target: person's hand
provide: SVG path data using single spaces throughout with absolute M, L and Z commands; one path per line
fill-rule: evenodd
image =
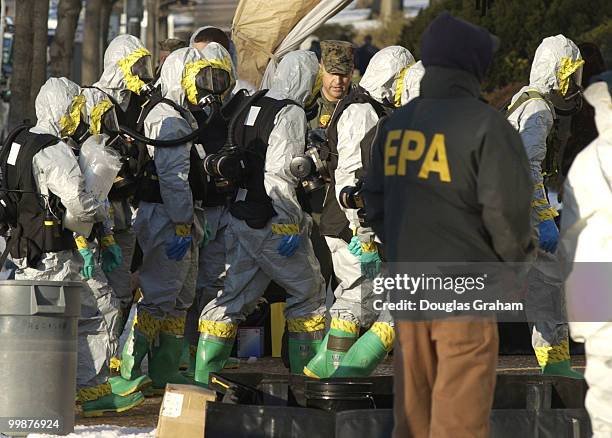
M 539 245 L 541 249 L 550 253 L 555 253 L 559 239 L 559 231 L 553 219 L 548 219 L 538 224 L 539 236 Z
M 177 224 L 175 227 L 175 236 L 171 240 L 166 243 L 166 255 L 171 260 L 179 261 L 183 259 L 191 245 L 193 239 L 191 235 L 191 224 Z
M 102 268 L 105 273 L 111 272 L 122 264 L 123 260 L 121 248 L 117 245 L 112 235 L 106 235 L 101 240 L 101 246 L 102 250 L 101 254 L 102 258 Z
M 369 243 L 362 243 L 361 248 L 361 255 L 359 256 L 361 267 L 361 272 L 364 277 L 368 279 L 374 279 L 381 271 L 382 265 L 382 261 L 378 253 L 376 243 L 371 242 Z
M 88 248 L 79 249 L 79 253 L 80 253 L 84 261 L 83 267 L 81 271 L 81 275 L 87 280 L 93 278 L 94 271 L 95 267 L 94 256 L 93 252 Z
M 362 249 L 361 247 L 362 243 L 360 239 L 359 240 L 359 236 L 355 235 L 356 236 L 353 236 L 348 246 L 350 253 L 356 257 L 360 257 L 362 253 Z
M 209 226 L 206 222 L 204 229 L 204 234 L 199 246 L 201 248 L 205 247 L 210 241 L 211 234 L 212 234 Z
M 300 237 L 299 226 L 296 224 L 272 224 L 272 232 L 282 236 L 281 241 L 277 248 L 278 253 L 282 256 L 286 257 L 290 257 L 295 254 L 300 244 L 301 236 Z

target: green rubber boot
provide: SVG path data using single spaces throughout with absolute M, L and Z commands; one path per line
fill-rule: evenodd
M 303 375 L 305 367 L 312 359 L 322 344 L 323 340 L 321 339 L 315 339 L 301 338 L 295 335 L 300 335 L 303 333 L 291 333 L 290 331 L 288 341 L 288 349 L 290 368 L 291 374 Z M 310 332 L 305 334 L 310 335 Z
M 355 343 L 344 357 L 340 365 L 331 377 L 367 377 L 375 370 L 379 363 L 384 360 L 390 348 L 387 348 L 379 336 L 371 329 L 360 338 Z
M 328 376 L 327 365 L 327 345 L 329 337 L 329 331 L 325 336 L 316 354 L 308 363 L 304 368 L 303 371 L 304 374 L 309 377 L 319 379 L 325 378 Z
M 121 378 L 128 380 L 134 380 L 143 375 L 141 368 L 141 364 L 148 352 L 150 347 L 149 342 L 146 336 L 138 331 L 136 328 L 132 328 L 124 347 L 121 357 Z
M 132 380 L 125 379 L 120 376 L 111 377 L 107 380 L 110 383 L 113 394 L 122 396 L 126 396 L 149 387 L 152 383 L 152 380 L 146 375 L 142 375 Z
M 198 385 L 204 386 L 208 386 L 210 373 L 221 371 L 224 367 L 230 356 L 235 338 L 224 338 L 200 335 L 196 357 L 195 368 L 195 380 Z
M 101 416 L 107 413 L 119 413 L 127 411 L 143 403 L 144 401 L 144 395 L 138 391 L 127 396 L 122 396 L 114 394 L 109 394 L 101 397 L 95 400 L 89 401 L 82 403 L 83 417 L 94 417 Z
M 193 384 L 193 381 L 182 375 L 179 370 L 179 365 L 181 353 L 183 346 L 183 336 L 171 334 L 161 331 L 159 335 L 159 346 L 153 355 L 149 364 L 149 375 L 153 381 L 151 389 L 156 394 L 165 392 L 166 383 L 183 384 Z
M 197 351 L 197 346 L 191 345 L 189 343 L 188 349 L 187 366 L 185 370 L 181 371 L 184 376 L 188 378 L 193 380 L 195 377 L 195 371 Z
M 542 375 L 559 376 L 566 377 L 574 379 L 585 379 L 583 374 L 572 369 L 570 360 L 564 360 L 566 361 L 555 362 L 546 364 L 542 369 Z

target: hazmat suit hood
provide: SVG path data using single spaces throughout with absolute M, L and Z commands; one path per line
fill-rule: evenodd
M 158 84 L 161 85 L 161 92 L 162 96 L 174 102 L 183 108 L 187 108 L 187 99 L 196 106 L 197 102 L 197 92 L 195 86 L 195 76 L 199 71 L 205 61 L 203 55 L 196 49 L 190 47 L 176 50 L 169 55 L 162 67 Z
M 129 103 L 129 97 L 130 91 L 139 95 L 144 83 L 139 77 L 132 74 L 131 71 L 132 66 L 140 59 L 145 56 L 150 56 L 151 54 L 139 39 L 131 35 L 120 35 L 113 39 L 110 43 L 104 55 L 104 70 L 99 81 L 94 85 L 110 95 L 120 104 L 124 111 Z
M 612 99 L 611 95 L 612 85 L 612 71 L 600 75 L 597 79 L 602 79 L 604 80 L 595 82 L 586 89 L 584 96 L 587 101 L 595 110 L 595 121 L 597 128 L 600 137 L 605 137 L 612 138 Z
M 409 67 L 415 63 L 414 57 L 406 48 L 399 46 L 389 46 L 376 53 L 372 58 L 359 84 L 363 88 L 377 101 L 380 103 L 387 101 L 397 107 L 401 105 L 402 86 Z
M 536 50 L 532 64 L 530 75 L 530 86 L 536 88 L 541 92 L 545 94 L 557 90 L 564 96 L 568 89 L 571 75 L 576 73 L 576 81 L 579 86 L 581 82 L 582 66 L 584 63 L 578 48 L 571 40 L 562 35 L 558 35 L 545 38 Z
M 79 99 L 81 90 L 79 86 L 66 78 L 52 78 L 47 80 L 40 90 L 35 101 L 35 107 L 37 118 L 37 123 L 35 127 L 37 132 L 50 134 L 59 137 L 71 135 L 76 129 L 85 112 L 85 98 Z
M 401 93 L 401 105 L 405 105 L 410 101 L 420 95 L 420 86 L 421 80 L 425 73 L 425 68 L 420 60 L 410 67 L 404 77 L 403 85 Z
M 81 93 L 85 98 L 86 112 L 88 118 L 89 130 L 91 134 L 100 134 L 102 130 L 102 121 L 103 117 L 109 110 L 113 109 L 114 105 L 108 96 L 103 92 L 95 88 L 84 88 Z
M 319 69 L 319 63 L 317 57 L 313 52 L 301 50 L 297 50 L 289 53 L 283 57 L 279 64 L 272 80 L 270 89 L 280 93 L 303 107 L 312 95 Z
M 226 71 L 230 74 L 231 83 L 228 92 L 224 93 L 223 97 L 228 96 L 235 86 L 236 82 L 236 73 L 234 63 L 233 63 L 229 52 L 220 44 L 215 42 L 210 42 L 201 52 L 202 55 L 209 64 L 214 67 L 220 68 Z
M 195 38 L 196 38 L 198 34 L 204 30 L 211 28 L 214 28 L 214 26 L 211 26 L 208 25 L 200 27 L 193 32 L 191 36 L 189 41 L 189 45 L 190 47 L 194 47 L 195 42 Z
M 206 25 L 208 26 L 203 26 L 199 28 L 193 32 L 190 38 L 189 45 L 190 47 L 194 47 L 195 41 L 196 36 L 202 31 L 206 29 L 213 28 L 217 29 L 222 30 L 222 29 Z M 229 40 L 230 43 L 229 48 L 229 54 L 231 59 L 234 66 L 237 64 L 237 59 L 235 46 L 230 38 Z

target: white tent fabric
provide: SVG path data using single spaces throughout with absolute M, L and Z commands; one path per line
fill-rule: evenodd
M 269 61 L 261 83 L 261 89 L 266 89 L 270 87 L 270 83 L 274 75 L 278 63 L 282 57 L 291 51 L 297 49 L 304 40 L 321 26 L 329 19 L 346 7 L 353 0 L 324 0 L 317 5 L 303 18 L 298 23 L 289 33 L 275 51 L 272 58 Z

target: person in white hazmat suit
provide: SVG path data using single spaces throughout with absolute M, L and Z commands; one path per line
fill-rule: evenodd
M 589 104 L 595 108 L 595 120 L 599 136 L 576 157 L 565 182 L 564 205 L 561 223 L 562 237 L 562 250 L 572 265 L 566 284 L 567 305 L 570 320 L 570 332 L 574 340 L 584 342 L 587 362 L 585 377 L 589 387 L 585 403 L 590 416 L 594 438 L 612 437 L 612 296 L 611 292 L 612 272 L 609 268 L 612 258 L 612 72 L 606 72 L 595 78 L 583 95 Z
M 358 87 L 354 89 L 338 104 L 327 129 L 328 140 L 332 153 L 337 152 L 337 163 L 331 163 L 330 170 L 333 174 L 333 179 L 328 189 L 321 219 L 320 229 L 330 249 L 338 286 L 335 291 L 336 300 L 330 310 L 332 319 L 330 329 L 317 354 L 305 367 L 304 373 L 310 377 L 323 378 L 332 376 L 369 375 L 392 347 L 394 339 L 393 323 L 389 312 L 377 313 L 373 307 L 374 295 L 371 280 L 380 272 L 381 262 L 377 249 L 374 232 L 369 228 L 361 225 L 356 209 L 343 208 L 339 202 L 342 190 L 348 186 L 355 186 L 364 170 L 362 159 L 362 148 L 368 156 L 375 129 L 380 119 L 402 103 L 402 95 L 407 95 L 405 91 L 405 80 L 416 60 L 408 50 L 399 46 L 390 46 L 378 52 L 372 59 Z M 360 341 L 356 343 L 361 326 L 370 328 Z
M 82 237 L 77 238 L 77 244 L 85 262 L 85 266 L 82 272 L 88 284 L 93 290 L 104 291 L 104 295 L 108 296 L 113 305 L 101 307 L 103 313 L 109 329 L 111 362 L 111 369 L 119 369 L 120 364 L 113 364 L 117 359 L 120 339 L 125 323 L 125 315 L 129 313 L 131 302 L 131 297 L 121 296 L 110 286 L 109 277 L 113 276 L 113 272 L 124 264 L 120 247 L 116 242 L 112 230 L 114 226 L 114 221 L 110 218 L 104 224 L 104 235 L 99 242 L 93 241 L 89 242 Z M 115 108 L 108 95 L 96 88 L 84 88 L 78 98 L 85 107 L 89 134 L 94 135 L 102 134 L 105 138 L 105 147 L 111 148 L 113 142 L 119 141 L 117 137 L 119 129 Z M 119 376 L 114 376 L 109 379 L 113 392 L 122 395 L 126 395 L 143 389 L 152 383 L 149 376 L 143 375 L 129 381 Z
M 229 209 L 231 217 L 225 231 L 227 271 L 224 287 L 220 294 L 204 308 L 200 320 L 200 336 L 196 361 L 196 382 L 207 386 L 210 373 L 221 370 L 228 359 L 235 339 L 238 325 L 254 307 L 272 279 L 287 291 L 286 315 L 288 331 L 288 348 L 291 372 L 299 374 L 322 340 L 325 325 L 324 314 L 325 284 L 309 238 L 312 219 L 302 211 L 296 195 L 297 179 L 291 174 L 290 163 L 293 158 L 304 153 L 307 127 L 303 105 L 311 97 L 319 67 L 316 56 L 311 52 L 295 51 L 286 55 L 280 63 L 273 80 L 271 89 L 264 94 L 256 94 L 235 119 L 234 130 L 230 133 L 237 147 L 246 153 L 245 164 L 248 171 Z
M 562 289 L 563 282 L 561 268 L 556 254 L 559 232 L 554 218 L 559 214 L 550 204 L 545 186 L 544 174 L 552 174 L 557 170 L 548 165 L 555 153 L 555 147 L 551 144 L 553 127 L 556 118 L 554 99 L 566 99 L 579 91 L 583 61 L 578 48 L 573 42 L 562 35 L 558 35 L 544 39 L 536 51 L 530 72 L 530 84 L 519 91 L 512 99 L 506 113 L 508 120 L 520 134 L 530 163 L 532 181 L 534 185 L 532 204 L 532 222 L 539 241 L 539 247 L 534 265 L 530 270 L 527 278 L 528 286 L 526 305 L 526 314 L 532 326 L 532 345 L 543 374 L 558 375 L 581 379 L 583 375 L 571 369 L 567 320 Z M 553 162 L 558 161 L 558 157 L 554 157 Z
M 148 373 L 153 381 L 153 390 L 164 390 L 166 383 L 186 383 L 190 381 L 179 373 L 180 354 L 183 348 L 186 314 L 194 299 L 197 271 L 198 249 L 205 235 L 194 211 L 194 199 L 198 199 L 190 184 L 190 172 L 197 170 L 189 164 L 193 146 L 197 151 L 198 147 L 190 142 L 178 146 L 162 147 L 147 145 L 149 164 L 144 165 L 150 180 L 139 194 L 140 202 L 134 225 L 138 240 L 143 252 L 143 261 L 138 273 L 143 297 L 138 303 L 136 319 L 122 354 L 121 376 L 132 380 L 141 374 L 140 365 L 155 340 L 159 340 L 150 360 Z M 144 136 L 159 140 L 173 140 L 192 133 L 198 125 L 187 109 L 187 101 L 193 105 L 204 105 L 215 94 L 218 103 L 220 94 L 229 91 L 231 84 L 231 66 L 207 60 L 200 52 L 192 48 L 184 48 L 171 53 L 162 67 L 160 77 L 161 94 L 166 100 L 150 108 L 144 120 Z
M 98 82 L 94 83 L 92 88 L 86 88 L 84 92 L 89 106 L 88 111 L 91 118 L 90 126 L 101 126 L 104 115 L 108 113 L 111 103 L 118 119 L 119 124 L 135 129 L 142 105 L 146 99 L 146 95 L 153 90 L 149 82 L 152 78 L 151 55 L 139 39 L 131 35 L 119 35 L 110 42 L 104 56 L 104 70 Z M 109 282 L 120 302 L 120 318 L 117 325 L 118 331 L 122 332 L 128 319 L 133 300 L 131 268 L 131 263 L 135 248 L 135 236 L 132 229 L 133 213 L 129 198 L 118 195 L 118 199 L 111 201 L 111 216 L 115 240 L 122 252 L 122 263 L 107 275 Z M 117 360 L 113 358 L 113 368 L 118 367 Z M 104 98 L 98 94 L 98 90 L 104 93 Z M 110 197 L 115 199 L 112 190 Z
M 80 92 L 79 86 L 64 78 L 50 78 L 42 87 L 36 99 L 37 123 L 29 133 L 53 136 L 46 146 L 35 142 L 43 136 L 32 136 L 17 140 L 29 146 L 21 150 L 24 157 L 8 157 L 8 178 L 10 178 L 11 163 L 32 159 L 28 168 L 32 171 L 37 191 L 50 198 L 57 197 L 65 209 L 81 223 L 101 222 L 106 219 L 106 207 L 85 189 L 85 183 L 73 150 L 66 142 L 75 144 L 74 138 L 79 128 L 81 108 L 73 100 Z M 105 320 L 104 307 L 110 305 L 110 290 L 84 284 L 81 290 L 81 313 L 78 325 L 77 401 L 81 402 L 84 416 L 95 416 L 107 412 L 122 412 L 140 404 L 144 399 L 140 391 L 124 396 L 114 394 L 108 381 L 110 350 L 109 330 Z M 47 249 L 48 242 L 37 242 L 36 235 L 28 232 L 35 220 L 22 224 L 21 228 L 25 231 L 23 241 L 27 243 L 24 257 L 12 257 L 18 268 L 15 274 L 15 280 L 81 281 L 82 256 L 76 251 L 72 233 L 67 230 L 61 231 L 64 241 Z M 36 245 L 41 251 L 40 256 L 33 260 L 33 249 Z M 48 225 L 49 217 L 44 217 L 44 226 Z M 36 148 L 41 149 L 31 157 Z
M 187 313 L 185 331 L 186 350 L 184 350 L 181 365 L 187 364 L 187 376 L 193 377 L 195 370 L 195 363 L 199 333 L 198 329 L 200 315 L 205 305 L 217 296 L 218 292 L 222 290 L 226 273 L 225 242 L 225 229 L 229 221 L 226 195 L 217 188 L 212 178 L 209 178 L 206 195 L 200 206 L 196 207 L 196 214 L 201 223 L 206 224 L 205 240 L 200 248 L 195 300 Z M 228 123 L 220 114 L 209 121 L 209 111 L 191 105 L 191 112 L 198 121 L 200 132 L 199 141 L 208 155 L 217 153 L 225 145 L 227 137 Z M 229 52 L 220 44 L 216 42 L 209 42 L 200 51 L 206 60 L 214 65 L 223 65 L 225 69 L 231 73 L 230 77 L 233 84 L 236 74 Z M 229 93 L 223 96 L 224 101 L 230 98 Z

